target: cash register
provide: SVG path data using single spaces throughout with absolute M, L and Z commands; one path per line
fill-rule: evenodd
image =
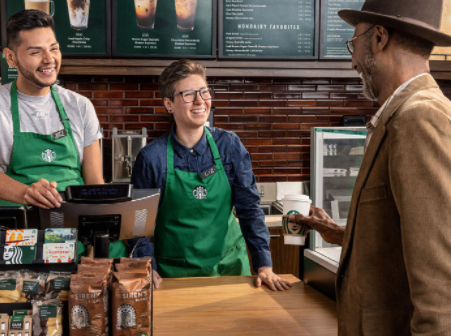
M 160 196 L 160 189 L 134 189 L 132 184 L 103 184 L 101 185 L 88 185 L 68 186 L 65 191 L 60 193 L 63 198 L 60 208 L 46 209 L 39 209 L 40 225 L 41 229 L 52 228 L 78 228 L 78 240 L 87 245 L 93 245 L 94 257 L 99 258 L 108 258 L 109 244 L 112 242 L 140 237 L 153 237 Z

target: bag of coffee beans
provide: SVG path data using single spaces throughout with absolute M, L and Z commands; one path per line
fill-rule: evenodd
M 69 290 L 70 286 L 70 280 L 71 272 L 61 272 L 51 271 L 46 281 L 45 290 L 45 299 L 59 299 L 62 301 L 68 301 Z
M 108 289 L 107 280 L 104 274 L 77 274 L 71 276 L 69 299 L 69 327 L 71 336 L 80 336 L 93 335 L 108 336 Z
M 133 258 L 128 258 L 122 257 L 120 259 L 120 263 L 123 264 L 132 262 L 132 263 L 136 262 L 145 261 L 152 261 L 152 257 Z
M 63 304 L 58 300 L 36 300 L 32 301 L 33 311 L 32 315 L 33 321 L 33 336 L 63 336 L 63 326 L 62 322 L 63 318 Z
M 113 336 L 128 336 L 143 335 L 150 336 L 152 328 L 152 285 L 145 273 L 113 273 L 112 298 Z
M 82 256 L 81 259 L 81 264 L 113 264 L 114 260 L 113 258 L 98 258 L 86 257 Z

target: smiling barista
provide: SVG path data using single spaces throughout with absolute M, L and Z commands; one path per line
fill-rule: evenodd
M 99 140 L 102 136 L 94 107 L 88 99 L 78 94 L 55 85 L 61 64 L 61 53 L 55 36 L 53 18 L 45 13 L 37 10 L 24 10 L 11 16 L 6 25 L 7 47 L 3 51 L 8 64 L 18 70 L 18 79 L 12 83 L 0 87 L 0 206 L 8 206 L 21 204 L 32 205 L 47 209 L 61 206 L 62 198 L 57 191 L 64 191 L 67 185 L 103 184 L 102 169 Z M 122 241 L 110 245 L 110 257 L 127 256 L 126 246 Z M 85 251 L 84 246 L 79 242 L 79 255 Z
M 273 290 L 289 290 L 290 284 L 273 273 L 271 256 L 269 246 L 269 232 L 266 226 L 263 211 L 259 208 L 260 196 L 258 192 L 249 154 L 236 134 L 216 128 L 204 127 L 210 112 L 212 93 L 206 82 L 205 70 L 199 63 L 188 60 L 181 60 L 173 63 L 163 71 L 159 79 L 160 92 L 166 108 L 174 117 L 176 122 L 170 133 L 165 134 L 142 149 L 136 160 L 133 171 L 132 182 L 136 188 L 160 188 L 162 191 L 155 232 L 155 255 L 158 267 L 158 273 L 163 277 L 188 277 L 238 275 L 251 275 L 246 243 L 249 248 L 254 268 L 258 273 L 255 284 L 259 287 L 264 282 Z M 238 225 L 232 210 L 233 204 L 240 221 Z

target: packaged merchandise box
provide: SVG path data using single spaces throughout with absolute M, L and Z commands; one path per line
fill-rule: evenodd
M 23 336 L 27 336 L 25 335 L 31 336 L 32 334 L 33 327 L 32 322 L 32 317 L 27 315 L 21 316 L 16 315 L 10 318 L 9 331 L 8 335 L 11 336 L 19 336 L 20 334 Z

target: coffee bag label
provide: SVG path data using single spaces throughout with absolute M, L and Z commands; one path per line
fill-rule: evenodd
M 57 306 L 53 305 L 47 305 L 49 306 L 43 305 L 39 307 L 39 318 L 53 318 L 57 317 Z
M 24 280 L 23 283 L 23 292 L 25 293 L 34 294 L 38 294 L 39 292 L 39 282 L 37 281 L 30 281 Z
M 117 315 L 117 322 L 116 326 L 118 330 L 123 329 L 127 329 L 131 327 L 136 327 L 136 312 L 134 307 L 128 304 L 126 304 L 119 306 L 116 313 Z
M 79 329 L 85 328 L 89 327 L 89 313 L 85 306 L 79 305 L 74 305 L 71 310 L 72 328 L 75 327 Z

